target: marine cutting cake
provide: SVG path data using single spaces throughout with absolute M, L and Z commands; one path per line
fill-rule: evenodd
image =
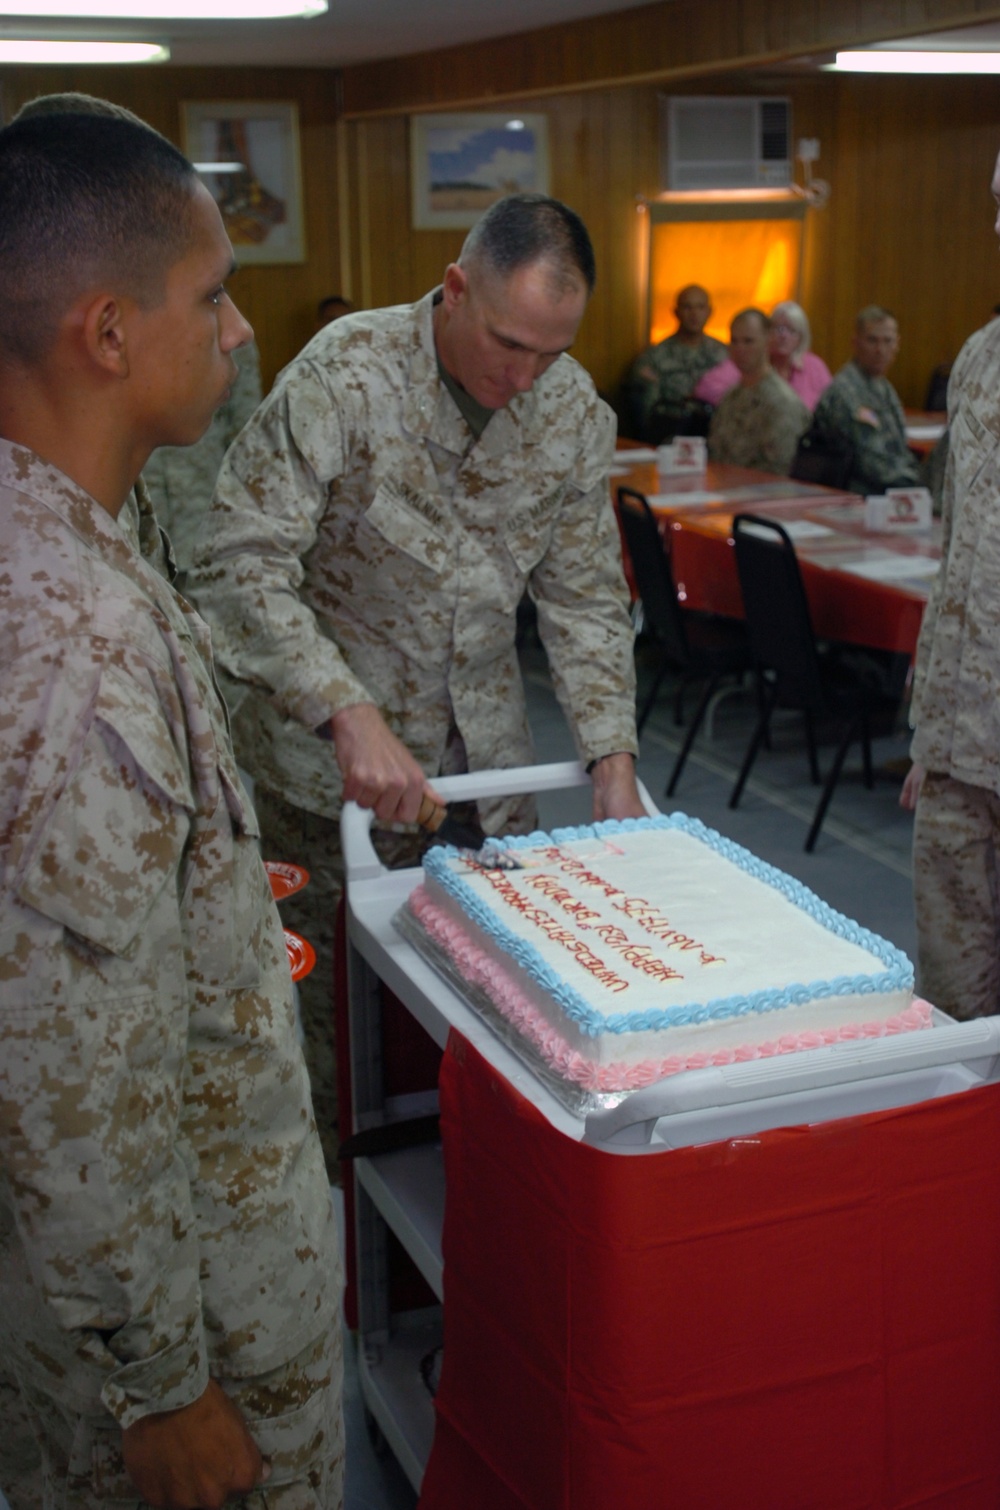
M 696 820 L 678 815 L 614 822 L 492 841 L 478 854 L 444 845 L 425 855 L 425 880 L 410 897 L 400 928 L 462 982 L 471 1001 L 497 1014 L 559 1077 L 591 1091 L 630 1090 L 685 1069 L 739 1061 L 930 1026 L 930 1007 L 913 999 L 913 966 L 896 947 L 830 908 L 806 887 Z

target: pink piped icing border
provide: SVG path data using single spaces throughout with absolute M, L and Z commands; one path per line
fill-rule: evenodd
M 410 896 L 409 907 L 428 936 L 445 952 L 467 982 L 485 993 L 501 1015 L 537 1049 L 547 1063 L 559 1076 L 586 1089 L 605 1092 L 637 1089 L 682 1071 L 760 1059 L 853 1040 L 882 1037 L 930 1027 L 931 1006 L 916 997 L 902 1013 L 880 1022 L 846 1024 L 839 1027 L 784 1035 L 759 1044 L 646 1060 L 633 1065 L 620 1062 L 598 1065 L 571 1047 L 556 1029 L 552 1027 L 500 963 L 491 958 L 459 924 L 434 903 L 422 884 Z

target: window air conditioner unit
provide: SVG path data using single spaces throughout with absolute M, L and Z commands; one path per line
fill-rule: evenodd
M 661 189 L 695 191 L 749 188 L 782 188 L 792 183 L 790 101 L 786 98 L 699 96 L 661 97 Z

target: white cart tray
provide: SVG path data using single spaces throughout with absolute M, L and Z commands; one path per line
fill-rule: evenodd
M 394 917 L 422 876 L 422 870 L 387 871 L 378 860 L 370 839 L 371 814 L 347 803 L 342 821 L 350 937 L 358 951 L 442 1048 L 453 1026 L 551 1122 L 567 1135 L 620 1154 L 653 1152 L 754 1134 L 769 1128 L 813 1123 L 912 1104 L 980 1086 L 1000 1078 L 1000 1017 L 957 1023 L 936 1012 L 933 1029 L 876 1040 L 847 1043 L 768 1060 L 684 1072 L 637 1091 L 595 1096 L 554 1080 L 528 1048 L 506 1031 L 499 1018 L 470 1005 L 456 982 L 419 953 L 393 926 Z M 448 801 L 584 785 L 590 781 L 581 765 L 563 764 L 478 773 L 435 781 L 436 790 Z M 649 813 L 658 811 L 643 791 Z

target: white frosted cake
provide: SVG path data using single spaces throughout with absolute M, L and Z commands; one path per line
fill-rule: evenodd
M 597 1092 L 633 1089 L 684 1069 L 749 1059 L 930 1026 L 930 1008 L 912 999 L 913 967 L 896 947 L 833 910 L 807 888 L 699 822 L 677 814 L 491 841 L 480 856 L 445 846 L 424 857 L 425 882 L 411 895 L 406 930 L 412 936 L 412 923 L 469 987 L 470 999 L 490 1005 L 562 1079 Z

